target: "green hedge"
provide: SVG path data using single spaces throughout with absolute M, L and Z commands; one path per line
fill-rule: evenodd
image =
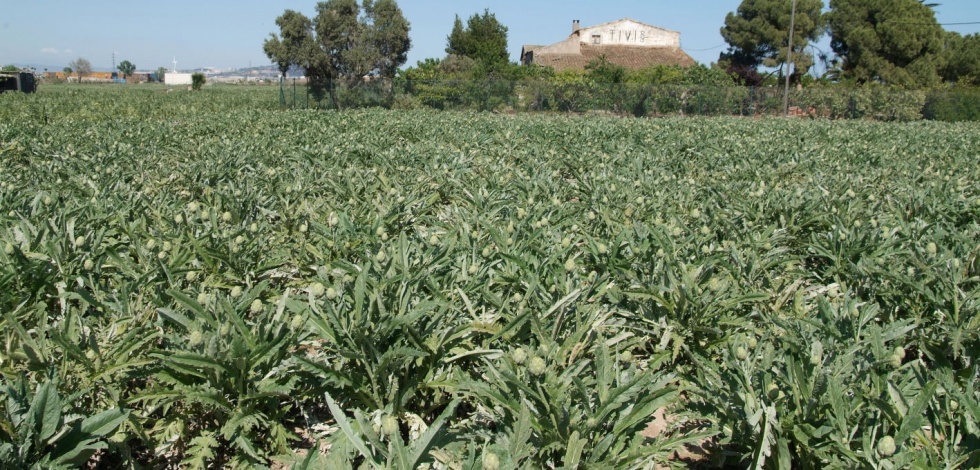
M 597 83 L 582 77 L 556 77 L 550 80 L 435 80 L 413 81 L 401 79 L 391 82 L 380 80 L 360 84 L 353 88 L 336 90 L 344 108 L 369 107 L 426 107 L 436 109 L 535 112 L 603 112 L 641 117 L 682 115 L 719 116 L 770 116 L 783 114 L 783 88 L 672 84 L 620 83 Z M 814 85 L 790 91 L 789 104 L 798 115 L 829 119 L 866 119 L 901 122 L 928 119 L 947 121 L 980 120 L 980 91 L 947 91 L 905 90 L 878 86 L 858 87 Z
M 965 121 L 980 121 L 980 90 L 946 90 L 942 91 L 935 91 L 928 94 L 923 111 L 924 119 L 950 122 Z

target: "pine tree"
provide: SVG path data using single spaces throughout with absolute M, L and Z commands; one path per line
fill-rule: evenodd
M 459 17 L 457 16 L 451 33 L 447 39 L 447 54 L 467 57 L 477 61 L 486 73 L 495 71 L 508 64 L 507 37 L 508 31 L 507 27 L 503 26 L 489 10 L 485 10 L 482 15 L 475 14 L 468 19 L 465 29 Z
M 467 40 L 462 21 L 458 15 L 456 15 L 454 25 L 451 33 L 447 39 L 447 44 L 446 53 L 449 55 L 457 55 L 461 56 L 466 55 L 467 46 L 463 43 Z
M 732 12 L 727 15 L 721 33 L 730 46 L 728 50 L 720 55 L 719 64 L 737 74 L 745 81 L 755 85 L 758 66 L 784 68 L 788 57 L 789 36 L 792 2 L 785 0 L 743 0 L 736 12 Z M 824 22 L 822 14 L 823 0 L 797 0 L 794 29 L 792 59 L 796 77 L 806 72 L 814 63 L 813 57 L 807 48 L 808 44 L 819 39 Z
M 942 63 L 942 51 L 944 40 L 944 31 L 938 23 L 930 6 L 918 0 L 830 0 L 831 10 L 828 14 L 832 48 L 841 60 L 841 77 L 860 83 L 879 83 L 909 87 L 932 86 L 940 82 L 939 70 Z

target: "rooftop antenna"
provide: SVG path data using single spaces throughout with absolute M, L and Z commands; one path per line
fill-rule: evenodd
M 177 69 L 176 67 L 177 61 L 175 57 L 175 55 L 173 61 L 174 66 L 173 71 L 175 73 L 177 73 Z

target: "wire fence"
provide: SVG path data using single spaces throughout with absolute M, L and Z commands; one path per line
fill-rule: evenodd
M 382 107 L 400 109 L 431 108 L 445 110 L 468 110 L 516 113 L 537 112 L 580 113 L 605 113 L 614 115 L 644 117 L 671 116 L 774 116 L 783 114 L 783 89 L 776 87 L 707 86 L 624 83 L 611 84 L 582 81 L 561 82 L 557 81 L 450 80 L 411 81 L 402 79 L 310 83 L 300 78 L 280 81 L 280 108 L 345 109 L 367 107 Z M 936 111 L 948 113 L 951 107 L 980 108 L 980 91 L 963 91 L 907 90 L 881 87 L 808 86 L 789 90 L 789 111 L 792 116 L 837 119 L 871 119 L 887 121 L 904 121 L 941 118 Z

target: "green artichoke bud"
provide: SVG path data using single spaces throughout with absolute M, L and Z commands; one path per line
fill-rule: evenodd
M 495 453 L 489 452 L 483 456 L 482 462 L 482 466 L 484 470 L 498 470 L 500 466 L 500 461 L 498 456 Z
M 893 351 L 893 355 L 898 357 L 900 359 L 904 359 L 906 355 L 906 351 L 905 351 L 904 347 L 898 346 L 900 347 L 896 347 Z
M 199 345 L 203 342 L 203 333 L 199 330 L 194 330 L 190 335 L 188 342 L 188 346 L 193 348 Z
M 889 457 L 895 454 L 896 450 L 896 444 L 893 437 L 889 436 L 884 436 L 877 442 L 876 449 L 879 455 L 883 457 Z
M 325 294 L 325 287 L 322 283 L 316 282 L 311 284 L 309 288 L 309 292 L 315 297 L 319 297 Z
M 813 365 L 820 365 L 823 360 L 823 346 L 820 341 L 816 341 L 811 344 L 811 350 L 810 363 Z
M 385 415 L 382 419 L 381 429 L 384 434 L 388 436 L 393 436 L 399 433 L 399 424 L 398 420 L 395 416 L 389 415 Z
M 744 360 L 747 358 L 748 354 L 745 348 L 744 348 L 740 346 L 736 348 L 735 352 L 735 356 L 740 360 Z
M 525 349 L 519 347 L 512 351 L 511 355 L 513 360 L 515 364 L 521 364 L 525 362 L 527 358 L 527 353 Z
M 545 373 L 547 366 L 546 361 L 540 357 L 536 356 L 531 358 L 529 364 L 528 369 L 531 374 L 535 376 L 539 376 Z

